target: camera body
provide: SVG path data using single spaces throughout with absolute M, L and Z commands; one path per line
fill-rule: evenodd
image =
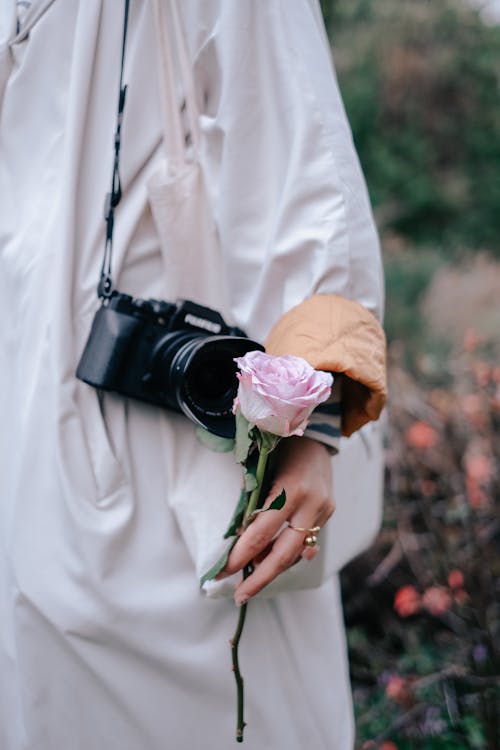
M 228 326 L 218 312 L 187 300 L 178 300 L 176 304 L 152 299 L 140 299 L 114 290 L 96 313 L 76 374 L 79 379 L 99 389 L 113 391 L 122 395 L 183 413 L 196 423 L 216 434 L 226 437 L 234 437 L 235 423 L 232 407 L 238 384 L 234 359 L 256 349 L 263 350 L 261 345 L 251 340 L 238 328 Z

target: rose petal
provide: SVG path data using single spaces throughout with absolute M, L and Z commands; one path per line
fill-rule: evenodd
M 326 400 L 330 395 L 333 378 L 331 374 L 317 371 L 301 358 L 288 355 L 281 357 L 273 357 L 262 352 L 249 352 L 248 354 L 235 360 L 240 370 L 239 377 L 238 402 L 244 416 L 262 430 L 283 436 L 303 433 L 309 416 L 316 406 Z

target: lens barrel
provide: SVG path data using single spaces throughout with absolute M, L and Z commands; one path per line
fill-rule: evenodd
M 196 332 L 180 331 L 166 335 L 157 347 L 153 356 L 152 371 L 155 383 L 163 383 L 163 390 L 171 406 L 182 412 L 191 419 L 215 434 L 225 437 L 234 437 L 235 423 L 232 407 L 238 389 L 237 368 L 234 359 L 256 349 L 262 349 L 261 345 L 245 337 L 225 336 L 209 336 Z

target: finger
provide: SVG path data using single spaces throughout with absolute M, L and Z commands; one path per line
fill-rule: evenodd
M 318 553 L 320 548 L 318 544 L 312 547 L 305 546 L 301 553 L 301 558 L 307 561 L 310 561 L 314 559 Z
M 312 517 L 317 519 L 312 525 L 323 526 L 332 514 L 335 508 L 333 501 L 318 501 L 314 498 L 307 501 L 307 511 L 305 502 L 301 502 L 299 494 L 296 500 L 287 502 L 281 511 L 272 511 L 259 515 L 243 534 L 233 549 L 224 570 L 216 577 L 220 580 L 240 570 L 251 561 L 260 561 L 272 547 L 272 541 L 285 522 L 304 528 L 313 527 L 304 520 L 304 513 L 307 512 L 308 521 Z M 300 512 L 290 515 L 290 506 L 300 505 Z M 273 491 L 266 502 L 266 507 L 270 504 L 277 493 Z M 307 533 L 301 532 L 294 532 L 302 535 L 302 541 L 306 539 Z
M 275 536 L 286 521 L 293 509 L 293 498 L 288 498 L 282 509 L 266 511 L 257 515 L 255 519 L 243 533 L 231 552 L 221 578 L 241 570 L 247 564 L 260 556 L 272 543 Z M 263 506 L 267 508 L 282 490 L 272 490 Z
M 271 542 L 264 550 L 254 557 L 253 561 L 252 561 L 254 565 L 259 565 L 265 558 L 272 548 L 272 544 Z
M 326 524 L 333 514 L 335 510 L 335 506 L 333 502 L 329 502 L 318 511 L 316 518 L 317 519 L 314 525 L 319 526 L 321 530 Z M 306 527 L 300 520 L 297 513 L 296 515 L 289 519 L 289 523 L 293 526 L 297 526 L 303 528 L 312 528 L 312 526 Z
M 318 526 L 322 528 L 334 511 L 334 504 L 330 502 L 323 510 L 315 522 L 309 525 L 309 520 L 305 521 L 303 515 L 293 516 L 293 523 L 289 521 L 288 531 L 296 534 L 298 538 L 284 549 L 277 541 L 281 540 L 287 530 L 283 530 L 272 545 L 258 557 L 258 565 L 253 574 L 245 582 L 245 587 L 242 583 L 237 589 L 235 598 L 238 604 L 240 594 L 245 600 L 259 591 L 285 570 L 303 559 L 307 561 L 313 560 L 319 552 L 319 544 L 312 547 L 305 545 L 306 537 L 311 534 L 308 530 Z M 257 567 L 260 568 L 264 562 L 268 562 L 256 576 Z M 301 532 L 297 529 L 307 529 Z M 249 592 L 247 585 L 251 587 Z
M 302 508 L 301 511 L 301 515 L 297 514 L 291 517 L 288 521 L 289 528 L 302 536 L 304 546 L 305 544 L 305 539 L 312 533 L 319 535 L 321 530 L 325 525 L 333 513 L 335 508 L 333 502 L 324 506 L 317 516 L 317 521 L 308 527 L 303 521 Z M 315 547 L 308 548 L 311 550 L 319 550 L 319 544 Z M 315 553 L 312 557 L 301 555 L 306 559 L 312 559 L 315 555 Z M 312 532 L 312 529 L 319 527 L 318 532 Z
M 310 561 L 314 559 L 318 553 L 320 548 L 318 542 L 313 546 L 306 545 L 305 541 L 307 537 L 313 534 L 317 536 L 329 517 L 323 512 L 318 519 L 315 525 L 310 527 L 304 527 L 295 519 L 290 524 L 290 529 L 301 535 L 303 546 L 299 560 L 302 559 L 308 561 Z M 297 529 L 302 529 L 304 528 L 310 528 L 312 531 L 300 531 Z M 313 531 L 314 527 L 319 527 L 318 531 Z
M 304 538 L 292 529 L 286 528 L 277 537 L 270 552 L 250 576 L 243 581 L 237 588 L 235 594 L 235 600 L 237 604 L 242 604 L 260 591 L 280 574 L 290 567 L 300 556 L 304 548 Z

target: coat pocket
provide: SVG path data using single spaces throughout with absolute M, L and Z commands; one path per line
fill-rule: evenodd
M 71 406 L 61 424 L 61 444 L 67 479 L 74 489 L 76 495 L 82 495 L 91 502 L 102 503 L 113 496 L 120 487 L 127 483 L 127 476 L 122 459 L 122 450 L 125 440 L 126 401 L 103 392 L 77 380 Z

